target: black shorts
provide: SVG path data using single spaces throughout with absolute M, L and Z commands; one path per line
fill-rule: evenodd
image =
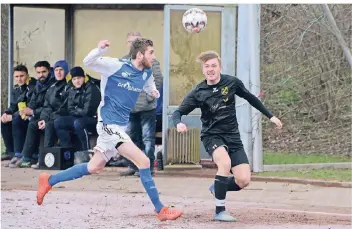
M 216 148 L 223 146 L 227 151 L 230 157 L 231 161 L 231 168 L 238 165 L 243 164 L 249 164 L 247 155 L 246 154 L 244 150 L 242 142 L 239 135 L 235 134 L 230 135 L 228 134 L 214 134 L 210 135 L 204 136 L 201 139 L 206 150 L 211 157 L 213 153 Z

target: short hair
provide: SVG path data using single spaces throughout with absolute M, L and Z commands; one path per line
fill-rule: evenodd
M 126 37 L 132 36 L 136 36 L 141 37 L 141 33 L 139 32 L 131 32 L 127 33 L 127 36 Z
M 136 59 L 136 56 L 138 52 L 142 52 L 140 53 L 144 54 L 148 46 L 149 48 L 149 46 L 153 47 L 153 43 L 152 40 L 144 38 L 137 38 L 132 42 L 129 55 L 130 55 L 132 59 Z
M 28 70 L 26 66 L 21 64 L 20 64 L 15 67 L 14 68 L 14 72 L 17 71 L 25 72 L 28 76 Z
M 50 71 L 50 67 L 51 69 L 50 64 L 48 61 L 38 61 L 34 66 L 34 68 L 40 67 L 44 67 L 48 69 L 48 71 Z
M 221 64 L 221 60 L 219 54 L 217 52 L 210 50 L 211 51 L 206 51 L 201 53 L 197 58 L 197 62 L 199 62 L 203 64 L 209 60 L 214 59 L 218 59 L 220 66 Z

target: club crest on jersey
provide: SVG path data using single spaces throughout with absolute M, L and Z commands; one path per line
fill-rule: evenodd
M 221 94 L 223 95 L 227 95 L 228 93 L 228 87 L 227 86 L 221 89 Z
M 123 72 L 121 73 L 122 77 L 126 78 L 130 76 L 132 74 L 128 72 Z
M 146 80 L 147 76 L 147 73 L 145 71 L 142 76 L 143 80 Z

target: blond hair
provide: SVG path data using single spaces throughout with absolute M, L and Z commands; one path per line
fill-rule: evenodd
M 197 58 L 197 62 L 201 63 L 202 64 L 203 64 L 209 60 L 214 59 L 216 58 L 219 62 L 220 66 L 221 64 L 221 60 L 219 54 L 217 52 L 210 50 L 208 51 L 202 52 Z

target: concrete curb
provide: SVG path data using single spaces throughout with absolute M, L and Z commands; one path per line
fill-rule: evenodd
M 251 181 L 270 182 L 277 182 L 286 183 L 311 185 L 323 187 L 331 187 L 348 188 L 352 188 L 352 182 L 344 182 L 332 181 L 312 179 L 293 178 L 275 177 L 271 177 L 259 176 L 255 174 L 252 174 Z M 161 171 L 156 171 L 156 177 L 183 177 L 206 178 L 214 178 L 216 173 L 216 169 L 205 168 L 201 169 L 191 170 L 169 169 Z M 105 167 L 103 171 L 119 173 L 126 168 L 112 167 Z
M 333 187 L 348 188 L 352 188 L 352 182 L 347 182 L 329 181 L 321 180 L 309 179 L 293 178 L 271 177 L 265 177 L 256 175 L 252 175 L 251 181 L 270 182 L 275 182 L 290 183 L 311 185 L 323 187 Z M 196 173 L 192 173 L 176 171 L 158 171 L 156 175 L 159 176 L 174 176 L 189 177 L 210 178 L 214 178 L 216 171 L 212 171 L 212 173 L 211 174 L 202 172 L 197 174 Z

